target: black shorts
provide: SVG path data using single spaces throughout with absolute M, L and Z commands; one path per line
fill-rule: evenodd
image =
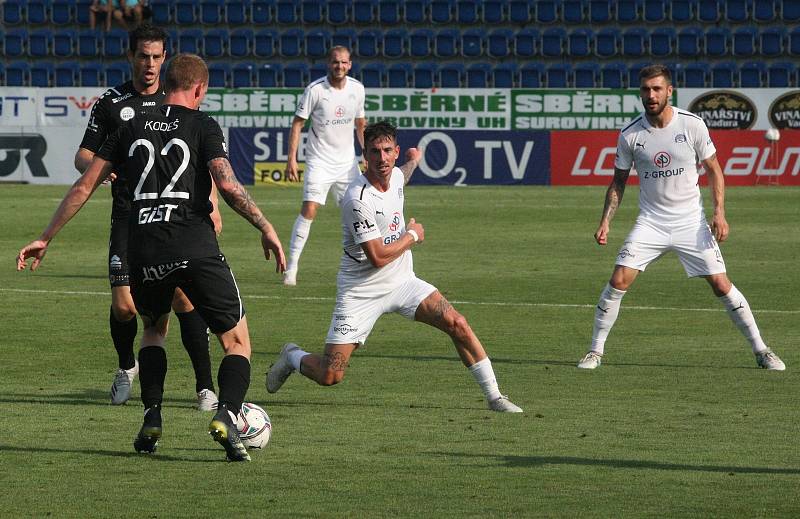
M 112 288 L 122 286 L 129 286 L 128 242 L 129 226 L 127 217 L 117 218 L 112 216 L 108 258 L 109 278 L 110 284 Z
M 144 267 L 134 267 L 131 272 L 131 291 L 138 313 L 154 323 L 162 316 L 170 312 L 175 288 L 181 288 L 214 334 L 227 332 L 236 326 L 245 313 L 236 281 L 223 255 L 211 257 L 194 259 Z

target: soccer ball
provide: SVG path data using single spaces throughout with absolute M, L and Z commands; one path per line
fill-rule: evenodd
M 237 426 L 240 437 L 244 445 L 249 448 L 261 449 L 266 446 L 270 439 L 271 435 L 271 422 L 267 413 L 259 406 L 248 402 L 242 404 L 241 410 L 237 417 Z

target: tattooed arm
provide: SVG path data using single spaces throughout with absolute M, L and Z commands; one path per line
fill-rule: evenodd
M 261 239 L 266 259 L 270 259 L 270 251 L 275 254 L 277 272 L 284 272 L 286 265 L 286 261 L 281 243 L 272 225 L 263 215 L 248 192 L 236 178 L 229 162 L 226 158 L 215 158 L 208 162 L 208 168 L 220 195 L 231 208 L 263 233 Z
M 406 185 L 408 183 L 414 171 L 417 167 L 422 156 L 422 153 L 416 148 L 410 148 L 405 152 L 405 157 L 406 161 L 400 168 L 404 176 L 404 181 Z
M 630 170 L 623 170 L 616 167 L 614 177 L 607 191 L 606 195 L 604 208 L 600 224 L 594 236 L 598 244 L 603 245 L 607 244 L 607 237 L 609 230 L 611 221 L 622 200 L 626 184 L 629 176 Z

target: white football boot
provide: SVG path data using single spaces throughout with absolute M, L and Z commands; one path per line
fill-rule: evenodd
M 210 411 L 217 410 L 218 406 L 218 399 L 216 395 L 212 390 L 208 389 L 204 389 L 197 393 L 198 405 L 198 410 L 203 411 Z
M 130 397 L 133 380 L 137 375 L 139 371 L 138 361 L 135 361 L 134 367 L 127 370 L 119 369 L 116 372 L 110 393 L 111 395 L 111 403 L 114 405 L 120 405 L 125 404 Z
M 283 284 L 286 286 L 296 286 L 297 282 L 297 270 L 290 271 L 288 270 L 283 273 Z
M 488 402 L 489 409 L 493 411 L 509 413 L 523 413 L 523 409 L 522 409 L 510 401 L 506 395 L 500 395 L 502 396 L 494 400 Z
M 594 369 L 600 366 L 601 362 L 602 356 L 593 351 L 589 351 L 579 362 L 577 365 L 578 368 L 583 369 Z
M 767 348 L 767 349 L 756 354 L 756 360 L 759 367 L 769 370 L 783 371 L 787 368 L 784 363 L 771 349 Z
M 266 388 L 269 393 L 274 393 L 278 391 L 294 370 L 288 356 L 290 352 L 299 349 L 299 345 L 292 343 L 286 343 L 283 348 L 278 359 L 271 366 L 266 378 Z

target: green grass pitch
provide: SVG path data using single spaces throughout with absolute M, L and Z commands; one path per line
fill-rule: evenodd
M 732 235 L 722 247 L 731 278 L 749 300 L 766 341 L 788 364 L 784 373 L 759 371 L 749 348 L 703 280 L 688 280 L 674 255 L 663 258 L 641 275 L 625 299 L 601 369 L 583 373 L 574 367 L 589 343 L 594 305 L 611 272 L 617 250 L 635 218 L 637 190 L 631 186 L 614 221 L 608 247 L 599 247 L 593 240 L 606 189 L 537 187 L 483 188 L 408 187 L 405 218 L 415 217 L 426 227 L 426 243 L 414 249 L 415 273 L 437 286 L 468 319 L 491 356 L 501 389 L 526 411 L 521 415 L 498 415 L 487 410 L 481 393 L 444 334 L 395 315 L 379 320 L 365 348 L 356 352 L 344 382 L 334 388 L 321 388 L 294 374 L 277 395 L 267 395 L 263 375 L 283 344 L 291 339 L 310 351 L 320 351 L 332 309 L 340 250 L 339 212 L 332 204 L 320 212 L 303 256 L 297 287 L 285 288 L 261 252 L 256 231 L 226 207 L 221 245 L 235 273 L 245 302 L 254 347 L 252 381 L 247 400 L 264 406 L 273 421 L 273 440 L 247 464 L 226 464 L 223 451 L 205 432 L 210 417 L 194 409 L 193 376 L 175 326 L 168 339 L 169 370 L 164 412 L 164 436 L 155 456 L 137 455 L 131 447 L 142 417 L 137 383 L 129 405 L 112 408 L 107 394 L 117 362 L 106 325 L 110 300 L 106 273 L 110 189 L 103 187 L 54 242 L 39 272 L 14 272 L 12 257 L 45 226 L 67 186 L 0 185 L 0 248 L 7 268 L 0 269 L 0 482 L 0 515 L 7 517 L 371 517 L 800 517 L 800 429 L 800 280 L 799 189 L 766 187 L 727 189 L 727 210 Z M 299 188 L 254 187 L 251 193 L 287 243 L 299 206 Z M 222 350 L 214 343 L 212 357 L 215 372 Z

